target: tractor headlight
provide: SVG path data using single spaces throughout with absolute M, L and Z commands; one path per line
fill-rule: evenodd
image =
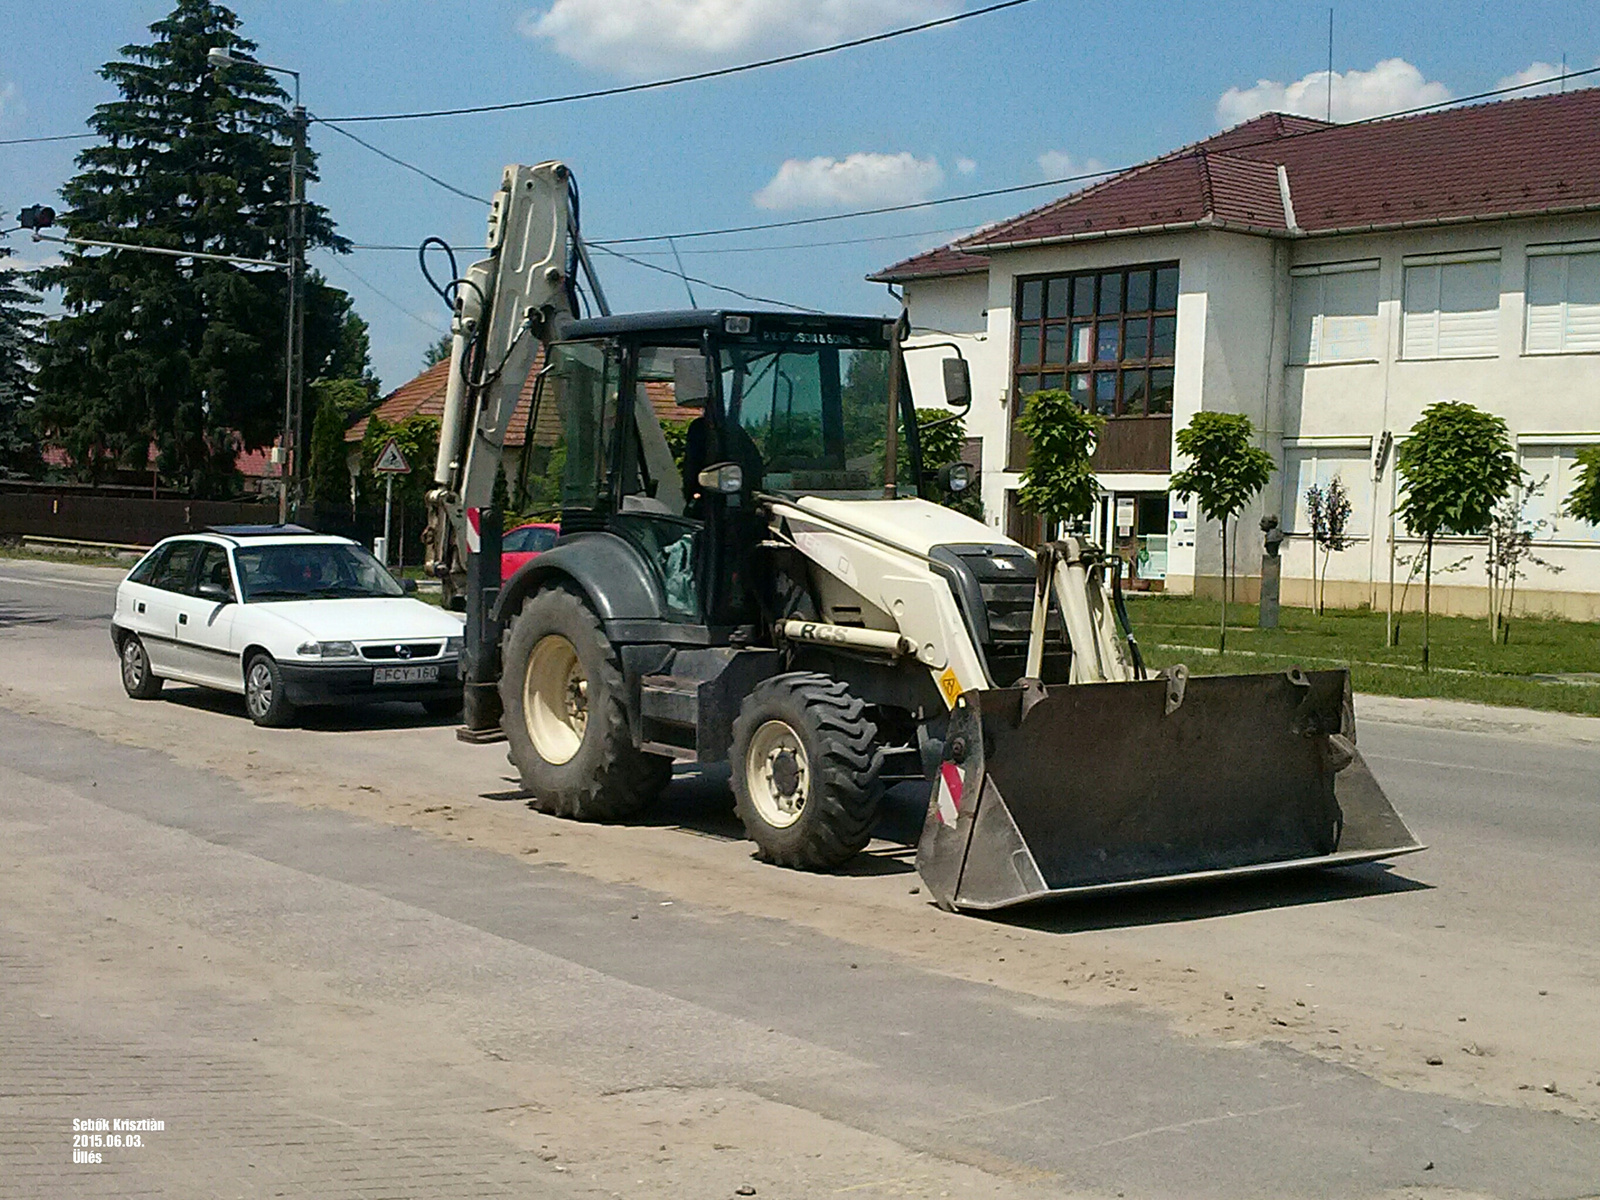
M 970 464 L 961 462 L 948 465 L 941 473 L 943 477 L 943 482 L 947 490 L 953 493 L 962 493 L 969 489 L 973 482 L 974 472 Z
M 326 659 L 353 658 L 359 656 L 353 641 L 324 641 L 322 642 L 306 642 L 297 647 L 297 655 Z

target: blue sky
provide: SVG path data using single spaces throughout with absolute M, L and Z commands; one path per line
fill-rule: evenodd
M 585 232 L 591 240 L 749 224 L 1032 182 L 1069 169 L 1134 163 L 1268 107 L 1323 113 L 1328 4 L 1226 0 L 1181 5 L 1150 0 L 1035 0 L 1018 8 L 831 57 L 679 88 L 507 114 L 356 126 L 362 137 L 474 193 L 489 194 L 504 163 L 561 158 L 575 169 L 583 191 Z M 603 87 L 806 48 L 981 6 L 978 0 L 242 0 L 234 6 L 264 60 L 300 69 L 308 108 L 329 116 L 494 102 Z M 1336 4 L 1335 116 L 1356 117 L 1487 89 L 1540 64 L 1596 65 L 1600 41 L 1593 0 L 1478 0 L 1472 3 L 1342 3 Z M 806 306 L 854 312 L 888 312 L 888 295 L 861 277 L 875 268 L 1051 197 L 1042 191 L 921 211 L 679 244 L 689 274 Z M 85 0 L 29 5 L 8 1 L 0 12 L 0 138 L 80 131 L 91 108 L 111 95 L 95 70 L 169 8 L 162 0 Z M 314 194 L 354 242 L 413 244 L 434 233 L 459 246 L 464 266 L 482 241 L 484 210 L 313 126 L 323 179 Z M 332 282 L 351 291 L 372 329 L 375 366 L 388 389 L 410 377 L 446 315 L 406 252 L 369 251 L 318 264 Z M 54 198 L 76 150 L 71 144 L 0 147 L 0 213 Z M 683 306 L 682 282 L 601 256 L 598 266 L 615 310 Z M 7 242 L 31 263 L 43 251 L 14 235 Z M 717 293 L 697 288 L 702 306 L 720 302 Z M 895 239 L 826 246 L 814 243 L 866 238 Z

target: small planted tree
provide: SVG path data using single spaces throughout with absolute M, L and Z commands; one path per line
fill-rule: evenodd
M 1489 583 L 1490 625 L 1491 641 L 1509 642 L 1509 619 L 1514 608 L 1517 579 L 1526 578 L 1524 565 L 1538 566 L 1557 574 L 1564 568 L 1541 559 L 1533 550 L 1534 536 L 1553 527 L 1549 520 L 1542 518 L 1529 522 L 1525 512 L 1528 501 L 1538 496 L 1549 483 L 1548 476 L 1523 488 L 1520 495 L 1508 495 L 1496 506 L 1487 533 L 1486 569 Z
M 1577 455 L 1578 480 L 1564 508 L 1567 515 L 1590 524 L 1600 526 L 1600 446 L 1591 446 L 1580 450 Z
M 1305 496 L 1312 537 L 1312 570 L 1314 589 L 1314 611 L 1320 614 L 1325 609 L 1325 576 L 1331 556 L 1349 547 L 1348 527 L 1352 506 L 1341 479 L 1336 474 L 1325 487 L 1314 485 L 1307 489 Z M 1322 550 L 1322 567 L 1319 575 L 1317 564 L 1317 551 Z
M 1033 393 L 1017 426 L 1031 440 L 1031 450 L 1018 493 L 1019 504 L 1043 518 L 1048 536 L 1052 527 L 1065 520 L 1089 515 L 1100 487 L 1089 463 L 1105 419 L 1080 407 L 1066 390 L 1048 389 Z
M 1503 419 L 1460 401 L 1440 401 L 1428 407 L 1401 446 L 1395 462 L 1403 480 L 1398 512 L 1410 533 L 1423 538 L 1424 608 L 1422 663 L 1425 671 L 1429 668 L 1432 564 L 1435 539 L 1440 535 L 1478 536 L 1488 531 L 1496 506 L 1506 498 L 1520 474 Z
M 1219 654 L 1225 651 L 1229 566 L 1227 550 L 1228 521 L 1239 514 L 1247 503 L 1264 489 L 1276 467 L 1270 455 L 1255 445 L 1253 423 L 1245 415 L 1214 412 L 1198 412 L 1176 436 L 1178 451 L 1191 459 L 1191 465 L 1171 477 L 1170 490 L 1177 495 L 1195 498 L 1205 516 L 1221 522 L 1222 578 L 1222 602 L 1219 635 Z

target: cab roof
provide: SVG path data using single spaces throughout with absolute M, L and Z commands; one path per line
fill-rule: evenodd
M 766 310 L 714 310 L 690 309 L 624 314 L 571 321 L 561 327 L 562 340 L 574 340 L 634 333 L 695 333 L 705 330 L 721 330 L 728 316 L 741 316 L 763 321 L 777 320 L 801 329 L 827 326 L 862 325 L 880 329 L 893 318 L 878 316 L 858 316 L 786 312 Z

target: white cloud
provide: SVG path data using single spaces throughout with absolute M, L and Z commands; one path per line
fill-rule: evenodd
M 1047 150 L 1039 155 L 1036 160 L 1043 177 L 1047 179 L 1056 179 L 1098 172 L 1105 170 L 1105 164 L 1096 158 L 1079 159 L 1068 152 L 1056 150 Z
M 1415 66 L 1398 57 L 1380 62 L 1369 71 L 1334 72 L 1332 79 L 1332 116 L 1335 121 L 1353 121 L 1449 100 L 1452 94 L 1445 84 L 1427 80 Z M 1321 70 L 1287 85 L 1277 81 L 1261 80 L 1249 89 L 1231 88 L 1217 101 L 1216 116 L 1222 126 L 1231 126 L 1272 110 L 1320 118 L 1327 116 L 1329 89 L 1329 74 Z
M 949 15 L 961 10 L 960 0 L 553 0 L 549 7 L 527 13 L 518 24 L 524 35 L 545 40 L 561 55 L 599 70 L 636 77 L 723 65 L 745 59 L 808 49 Z
M 973 175 L 977 170 L 978 165 L 975 160 L 964 157 L 958 157 L 955 162 L 955 167 L 958 173 L 962 175 Z
M 857 152 L 843 158 L 817 157 L 808 160 L 792 159 L 784 161 L 771 181 L 752 196 L 757 207 L 772 210 L 890 205 L 924 200 L 946 177 L 936 158 L 919 159 L 909 152 L 890 154 Z
M 1494 86 L 1496 90 L 1508 88 L 1543 80 L 1551 81 L 1538 86 L 1524 88 L 1508 98 L 1553 94 L 1563 90 L 1561 78 L 1563 66 L 1542 61 L 1535 61 L 1523 69 L 1498 80 Z M 1573 80 L 1569 78 L 1566 82 L 1566 90 L 1593 85 L 1588 79 Z M 1600 59 L 1594 64 L 1600 67 Z M 1574 68 L 1568 67 L 1569 73 Z

